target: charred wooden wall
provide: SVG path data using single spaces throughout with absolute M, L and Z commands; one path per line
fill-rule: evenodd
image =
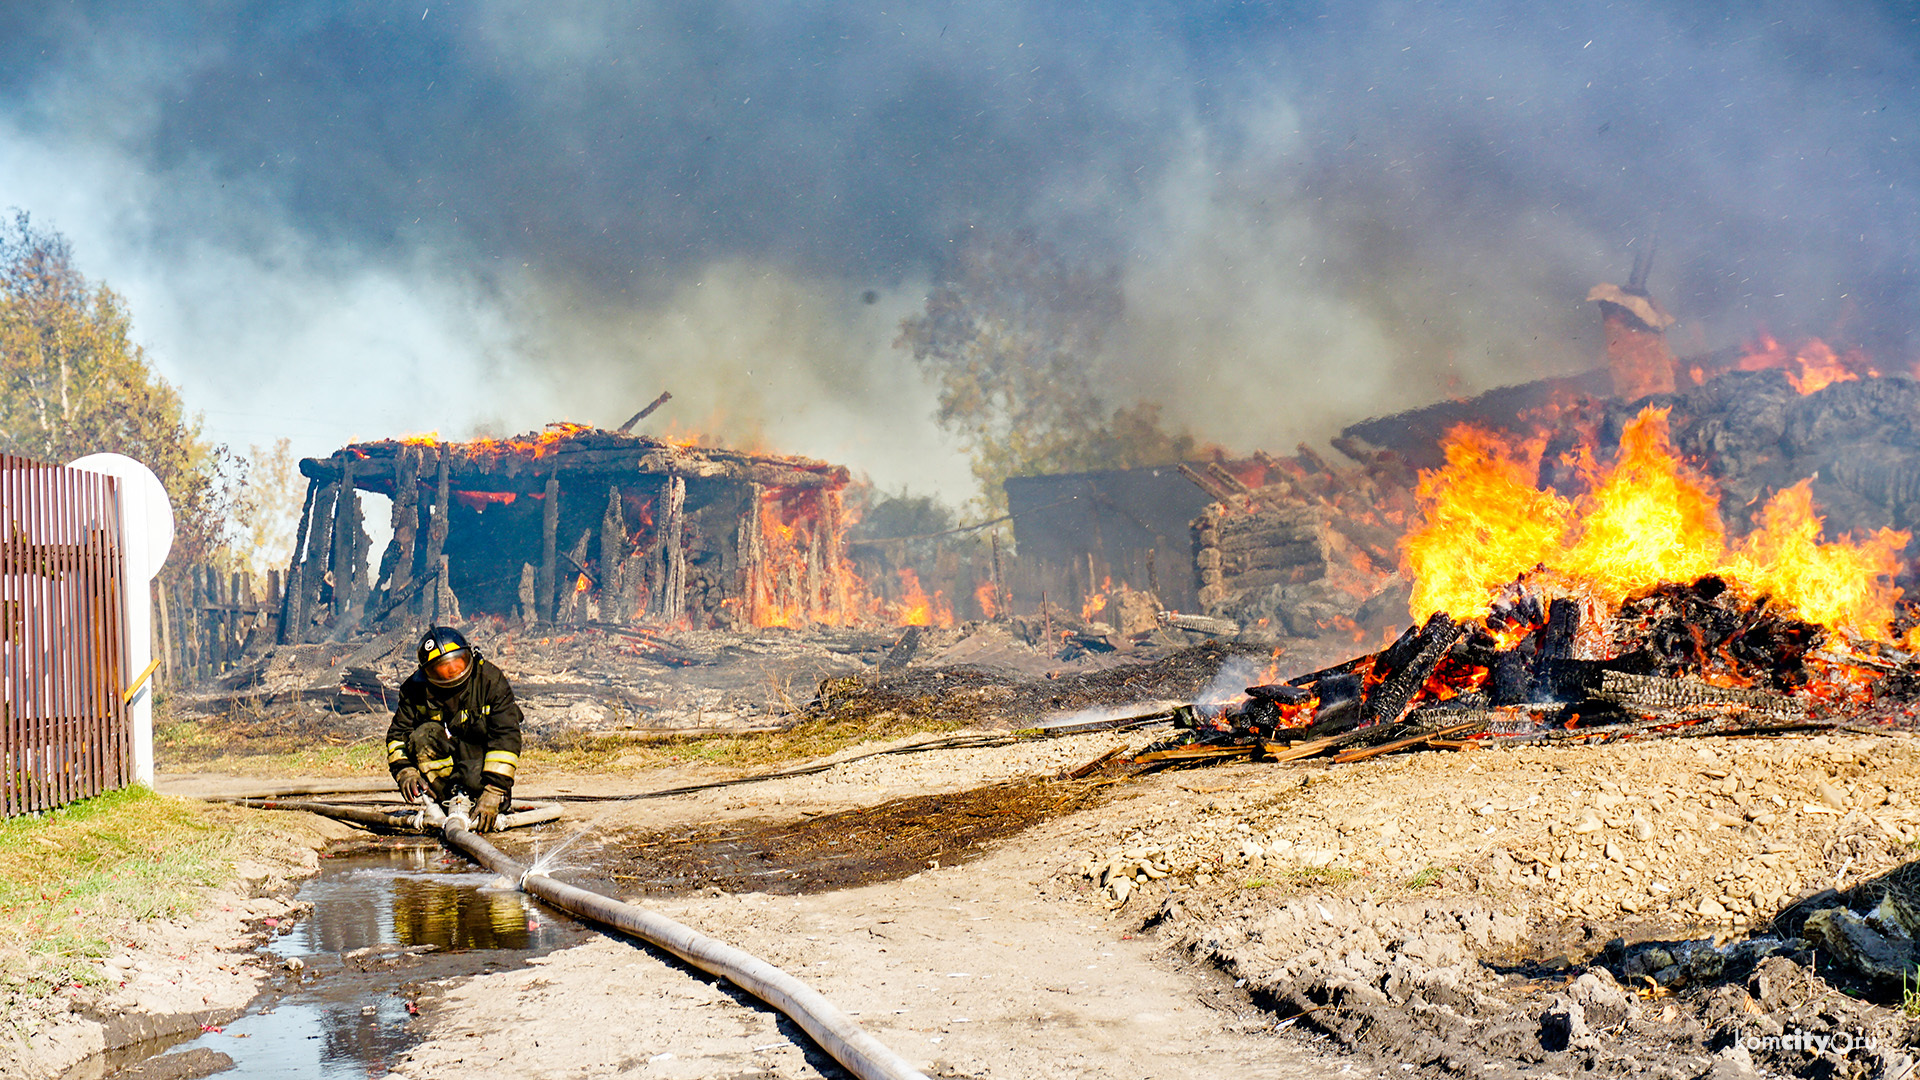
M 757 597 L 773 597 L 801 621 L 825 618 L 845 601 L 821 573 L 841 558 L 838 506 L 847 471 L 822 463 L 680 447 L 637 436 L 577 428 L 553 436 L 484 444 L 362 443 L 300 466 L 310 480 L 281 611 L 281 641 L 316 641 L 391 622 L 449 621 L 478 614 L 574 624 L 593 621 L 729 626 L 752 619 Z M 392 538 L 371 573 L 360 499 L 363 490 L 392 498 Z M 797 570 L 784 565 L 790 542 L 811 553 Z M 783 530 L 770 545 L 760 530 L 769 523 Z M 816 510 L 803 521 L 788 510 L 799 503 Z M 785 571 L 781 584 L 767 585 L 764 577 Z

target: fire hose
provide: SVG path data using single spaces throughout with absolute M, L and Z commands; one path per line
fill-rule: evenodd
M 927 1080 L 926 1076 L 871 1035 L 817 991 L 776 966 L 653 911 L 551 878 L 544 872 L 525 868 L 470 829 L 470 802 L 464 795 L 455 797 L 445 811 L 430 799 L 407 811 L 297 799 L 239 797 L 216 800 L 259 809 L 305 811 L 370 826 L 424 832 L 438 829 L 446 843 L 532 895 L 571 914 L 611 927 L 652 944 L 701 969 L 724 978 L 776 1008 L 797 1023 L 824 1050 L 860 1080 Z M 554 820 L 562 814 L 557 803 L 537 803 L 499 817 L 496 827 L 502 829 Z
M 522 890 L 574 915 L 607 925 L 656 946 L 705 971 L 724 978 L 781 1011 L 799 1025 L 822 1048 L 860 1080 L 927 1080 L 924 1074 L 880 1042 L 818 992 L 776 966 L 653 911 L 551 878 L 544 872 L 530 871 L 470 830 L 465 799 L 457 799 L 444 815 L 431 801 L 425 805 L 428 819 L 439 826 L 447 843 L 508 880 L 517 882 Z
M 303 811 L 359 824 L 403 831 L 427 832 L 437 824 L 419 808 L 397 811 L 376 807 L 306 800 L 265 797 L 229 797 L 216 800 L 256 809 Z M 502 829 L 532 825 L 555 820 L 563 815 L 559 803 L 527 803 L 521 809 L 499 815 L 496 827 Z

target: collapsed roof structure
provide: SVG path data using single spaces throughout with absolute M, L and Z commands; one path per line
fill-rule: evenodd
M 326 640 L 399 619 L 445 621 L 473 615 L 516 616 L 530 622 L 647 624 L 701 628 L 846 623 L 856 612 L 845 552 L 841 498 L 849 479 L 846 468 L 804 458 L 758 455 L 563 422 L 520 437 L 456 442 L 414 438 L 356 443 L 299 465 L 309 482 L 283 598 L 279 639 L 284 643 Z M 371 573 L 361 493 L 390 497 L 392 538 Z

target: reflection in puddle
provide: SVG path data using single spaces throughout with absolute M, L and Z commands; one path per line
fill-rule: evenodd
M 471 862 L 451 857 L 438 847 L 403 849 L 387 853 L 383 864 L 367 865 L 366 860 L 380 856 L 357 856 L 340 862 L 357 864 L 348 869 L 331 869 L 303 887 L 299 896 L 315 905 L 312 915 L 270 948 L 284 956 L 345 952 L 384 945 L 429 946 L 445 950 L 490 949 L 533 950 L 557 943 L 558 926 L 513 884 L 491 873 L 473 871 Z
M 589 931 L 566 916 L 543 909 L 511 884 L 436 846 L 416 842 L 326 861 L 322 873 L 302 886 L 298 897 L 314 905 L 310 914 L 264 948 L 276 960 L 301 960 L 304 979 L 281 996 L 262 994 L 243 1017 L 172 1050 L 204 1048 L 229 1055 L 235 1066 L 216 1075 L 231 1079 L 340 1080 L 385 1075 L 394 1057 L 418 1040 L 411 1028 L 403 981 L 473 974 L 576 942 Z

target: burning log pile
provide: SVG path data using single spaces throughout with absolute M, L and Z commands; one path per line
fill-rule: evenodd
M 418 618 L 444 622 L 480 615 L 517 618 L 529 623 L 645 625 L 695 628 L 852 623 L 867 615 L 865 595 L 846 562 L 841 497 L 849 476 L 844 468 L 802 458 L 756 455 L 571 424 L 556 424 L 539 434 L 460 443 L 418 438 L 360 443 L 300 465 L 309 482 L 280 618 L 282 643 L 341 639 L 355 631 Z M 393 536 L 372 573 L 361 505 L 363 491 L 391 498 Z
M 1291 679 L 1248 687 L 1244 699 L 1186 709 L 1187 745 L 1162 749 L 1154 761 L 1257 755 L 1283 761 L 1330 752 L 1341 762 L 1412 747 L 1462 747 L 1519 740 L 1607 740 L 1641 735 L 1793 730 L 1910 722 L 1919 681 L 1914 608 L 1898 588 L 1910 535 L 1887 529 L 1825 542 L 1808 482 L 1783 487 L 1766 500 L 1745 535 L 1728 539 L 1711 479 L 1684 466 L 1670 436 L 1666 410 L 1647 408 L 1621 427 L 1619 451 L 1604 469 L 1587 453 L 1568 474 L 1573 495 L 1537 486 L 1548 446 L 1463 428 L 1448 441 L 1446 469 L 1422 474 L 1416 493 L 1420 521 L 1401 542 L 1412 581 L 1410 609 L 1418 620 L 1386 648 Z

